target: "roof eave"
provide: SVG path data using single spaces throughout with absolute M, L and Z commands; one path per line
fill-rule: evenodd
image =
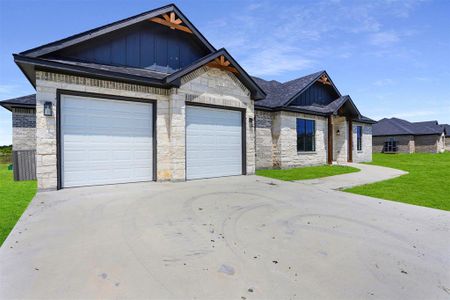
M 395 136 L 426 136 L 435 135 L 439 136 L 443 134 L 441 133 L 432 133 L 414 134 L 404 133 L 388 134 L 382 133 L 384 134 L 372 134 L 373 137 L 378 137 Z
M 347 96 L 342 96 L 346 98 L 345 102 L 344 100 L 343 103 L 332 113 L 335 113 L 343 106 L 348 102 L 349 102 L 356 112 L 358 118 L 362 117 L 361 116 L 361 115 L 357 107 L 354 103 L 350 96 L 346 95 Z
M 255 102 L 255 110 L 269 111 L 276 112 L 282 111 L 295 112 L 303 113 L 313 115 L 322 116 L 326 117 L 327 116 L 332 115 L 332 113 L 323 113 L 311 111 L 312 110 L 303 109 L 295 107 L 287 107 L 283 106 L 273 107 L 272 108 L 263 106 L 258 106 Z
M 1 106 L 10 111 L 12 111 L 12 108 L 35 108 L 36 106 L 36 104 L 21 104 L 5 102 L 0 102 L 0 106 Z
M 377 122 L 373 120 L 355 119 L 357 118 L 353 119 L 354 122 L 369 124 L 376 124 Z
M 32 65 L 35 70 L 48 70 L 71 74 L 87 76 L 93 78 L 106 79 L 132 83 L 161 88 L 171 88 L 173 85 L 165 83 L 163 79 L 158 79 L 139 76 L 110 71 L 103 70 L 82 66 L 78 66 L 70 65 L 58 62 L 44 60 L 42 59 L 29 57 L 18 54 L 13 54 L 15 62 L 21 67 L 20 65 Z M 36 86 L 34 73 L 31 80 L 30 75 L 23 71 L 34 87 Z

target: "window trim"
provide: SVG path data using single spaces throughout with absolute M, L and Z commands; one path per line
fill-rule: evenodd
M 357 146 L 357 151 L 362 151 L 363 141 L 363 126 L 359 125 L 357 127 L 356 125 L 356 130 L 357 136 L 356 140 Z
M 398 153 L 398 141 L 397 139 L 393 137 L 390 137 L 384 141 L 382 153 Z
M 301 118 L 296 118 L 296 145 L 297 153 L 301 153 L 312 154 L 316 153 L 316 121 L 315 119 Z M 307 136 L 306 132 L 307 122 L 312 122 L 312 149 L 310 150 L 306 150 L 306 136 Z M 299 120 L 303 120 L 305 125 L 304 130 L 304 142 L 303 149 L 299 149 L 299 139 L 298 126 Z

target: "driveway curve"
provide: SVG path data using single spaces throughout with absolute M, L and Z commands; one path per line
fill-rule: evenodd
M 80 188 L 38 194 L 0 249 L 0 299 L 70 299 L 115 298 L 128 299 L 355 299 L 447 299 L 450 295 L 450 258 L 448 254 L 450 247 L 450 213 L 442 211 L 317 188 L 311 185 L 277 181 L 255 176 L 240 176 L 178 183 L 146 183 Z
M 359 172 L 345 174 L 326 177 L 308 180 L 300 180 L 296 182 L 304 184 L 312 185 L 319 188 L 331 189 L 335 190 L 339 189 L 343 189 L 366 184 L 387 180 L 408 174 L 408 172 L 396 169 L 380 166 L 356 163 L 346 163 L 341 165 L 353 167 L 359 169 Z

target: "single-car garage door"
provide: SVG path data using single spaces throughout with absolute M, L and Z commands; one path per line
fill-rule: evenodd
M 194 106 L 187 106 L 186 111 L 186 175 L 187 179 L 195 179 L 237 175 L 242 174 L 242 152 L 243 147 L 242 134 L 242 112 L 240 111 Z
M 61 153 L 61 183 L 63 187 L 109 184 L 144 181 L 153 181 L 153 130 L 152 113 L 153 105 L 148 103 L 63 95 L 61 95 L 60 111 L 61 115 L 60 123 Z

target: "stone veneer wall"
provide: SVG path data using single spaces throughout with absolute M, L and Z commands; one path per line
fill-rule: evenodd
M 13 151 L 24 150 L 36 150 L 36 116 L 35 109 L 27 108 L 12 108 L 12 120 L 13 132 L 12 137 Z
M 348 147 L 348 126 L 346 118 L 341 116 L 336 116 L 338 117 L 333 117 L 333 128 L 334 132 L 333 141 L 333 161 L 336 161 L 338 163 L 344 163 L 348 161 L 348 153 L 347 155 Z M 339 129 L 339 135 L 337 133 Z
M 446 136 L 444 140 L 445 142 L 445 151 L 450 151 L 450 136 Z
M 119 82 L 89 78 L 77 76 L 53 73 L 49 72 L 36 71 L 36 168 L 39 190 L 55 189 L 57 186 L 57 160 L 56 155 L 57 151 L 56 136 L 56 107 L 57 89 L 121 96 L 132 97 L 143 99 L 157 100 L 157 136 L 158 178 L 162 180 L 167 180 L 171 179 L 171 169 L 169 138 L 169 95 L 171 91 L 167 90 L 133 84 L 128 84 Z M 43 116 L 43 110 L 44 102 L 49 101 L 53 103 L 53 116 Z
M 327 164 L 327 149 L 326 145 L 327 141 L 327 119 L 324 117 L 299 113 L 282 111 L 274 113 L 273 118 L 273 132 L 274 154 L 273 152 L 274 167 L 283 169 L 302 166 Z M 315 124 L 316 130 L 315 134 L 316 151 L 312 152 L 297 152 L 297 142 L 296 119 L 301 118 L 315 120 Z
M 328 118 L 300 113 L 286 112 L 271 112 L 256 110 L 256 165 L 257 169 L 277 168 L 287 168 L 312 165 L 321 165 L 327 163 L 328 148 L 327 144 L 328 140 Z M 363 162 L 372 160 L 372 125 L 368 124 L 355 122 L 353 126 L 353 162 Z M 316 152 L 297 152 L 297 141 L 296 118 L 313 119 L 316 121 Z M 348 134 L 348 124 L 345 117 L 333 117 L 333 137 L 334 161 L 340 163 L 347 162 Z M 356 143 L 357 143 L 356 126 L 363 126 L 363 149 L 357 152 Z M 339 130 L 339 136 L 335 133 Z
M 415 145 L 414 136 L 410 135 L 402 135 L 398 136 L 376 136 L 372 137 L 372 149 L 373 153 L 382 153 L 384 145 L 384 142 L 390 140 L 388 139 L 393 138 L 397 141 L 398 153 L 414 153 L 415 149 Z
M 274 165 L 273 160 L 273 149 L 272 126 L 272 117 L 273 113 L 259 110 L 256 110 L 255 115 L 256 137 L 256 169 L 264 169 L 273 168 Z
M 353 122 L 353 158 L 353 162 L 368 162 L 372 161 L 372 125 L 363 123 Z M 357 126 L 362 126 L 362 150 L 358 151 L 357 148 Z
M 442 133 L 442 134 L 438 141 L 437 145 L 437 149 L 438 153 L 441 153 L 445 151 L 446 149 L 446 142 L 445 133 Z
M 36 157 L 38 186 L 39 190 L 53 189 L 57 188 L 57 179 L 56 110 L 57 89 L 130 97 L 157 101 L 157 118 L 156 122 L 157 138 L 157 180 L 162 181 L 166 180 L 177 181 L 185 180 L 185 100 L 189 101 L 236 107 L 246 108 L 247 125 L 250 118 L 254 118 L 253 102 L 250 98 L 250 93 L 233 74 L 216 69 L 204 67 L 185 76 L 182 80 L 182 86 L 178 89 L 174 88 L 169 90 L 133 84 L 68 75 L 49 72 L 36 71 L 36 80 L 37 100 L 36 107 Z M 247 127 L 247 173 L 253 175 L 255 168 L 254 128 Z M 54 104 L 54 116 L 47 117 L 43 115 L 43 107 L 46 100 Z

